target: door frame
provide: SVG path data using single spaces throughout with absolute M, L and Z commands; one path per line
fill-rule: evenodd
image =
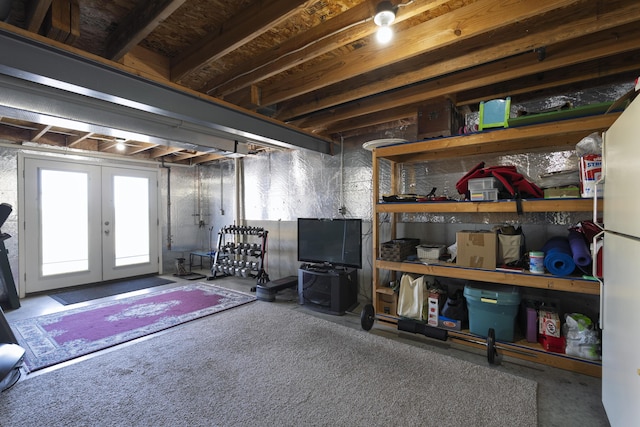
M 25 220 L 24 210 L 26 205 L 25 196 L 25 159 L 48 160 L 82 164 L 95 163 L 96 166 L 147 170 L 154 171 L 157 175 L 156 195 L 158 219 L 156 226 L 158 262 L 158 274 L 163 274 L 162 228 L 160 223 L 161 214 L 160 169 L 156 163 L 150 164 L 149 162 L 113 159 L 97 156 L 84 155 L 83 153 L 73 153 L 73 158 L 67 154 L 52 153 L 44 154 L 20 151 L 18 155 L 18 163 L 17 168 L 18 172 L 17 183 L 18 192 L 17 199 L 18 207 L 17 211 L 18 217 L 18 260 L 19 270 L 17 288 L 20 299 L 26 297 L 26 259 L 27 255 L 26 250 Z

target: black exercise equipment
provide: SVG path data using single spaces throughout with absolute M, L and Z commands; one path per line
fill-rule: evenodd
M 17 344 L 17 340 L 6 319 L 0 306 L 0 391 L 6 390 L 17 382 L 20 377 L 25 350 Z M 8 234 L 0 231 L 0 268 L 1 272 L 0 279 L 3 289 L 6 293 L 10 308 L 17 309 L 20 305 L 10 265 L 8 259 L 8 252 L 3 242 L 12 236 Z M 3 202 L 0 206 L 0 228 L 2 227 L 12 211 L 12 206 Z
M 259 300 L 271 302 L 275 301 L 275 297 L 277 292 L 288 288 L 293 288 L 297 286 L 298 282 L 298 276 L 287 276 L 287 277 L 268 282 L 264 284 L 258 284 L 256 287 L 256 296 Z
M 397 326 L 398 330 L 417 334 L 421 334 L 429 338 L 437 339 L 442 341 L 446 341 L 448 337 L 448 333 L 447 330 L 442 329 L 431 326 L 423 322 L 411 319 L 404 319 L 402 318 L 398 320 Z
M 3 233 L 0 229 L 0 289 L 4 290 L 7 296 L 7 301 L 0 301 L 3 303 L 8 301 L 9 308 L 16 309 L 20 307 L 20 304 L 8 258 L 8 252 L 5 246 L 4 241 L 11 238 L 11 234 Z M 0 228 L 2 227 L 12 211 L 12 206 L 3 202 L 0 206 Z
M 448 339 L 448 330 L 432 327 L 421 321 L 410 319 L 400 318 L 397 322 L 397 327 L 399 331 L 404 331 L 424 335 L 429 338 L 433 338 L 445 341 Z M 498 364 L 498 355 L 494 328 L 489 328 L 487 337 L 485 341 L 471 337 L 466 337 L 456 334 L 454 339 L 457 339 L 482 345 L 486 345 L 487 349 L 487 359 L 490 364 Z M 369 331 L 372 327 L 376 318 L 375 309 L 372 304 L 366 304 L 361 313 L 361 325 L 364 330 Z

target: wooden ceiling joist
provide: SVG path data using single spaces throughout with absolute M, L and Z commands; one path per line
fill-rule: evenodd
M 577 39 L 593 33 L 611 29 L 637 21 L 640 11 L 640 3 L 634 3 L 609 11 L 604 11 L 597 16 L 592 15 L 519 38 L 504 40 L 485 47 L 481 47 L 465 54 L 452 56 L 439 62 L 432 62 L 409 72 L 387 75 L 378 81 L 366 85 L 346 84 L 322 89 L 321 95 L 309 96 L 307 102 L 300 100 L 283 104 L 276 115 L 278 119 L 287 120 L 356 100 L 435 78 L 444 75 L 527 52 L 531 52 L 544 45 Z M 262 100 L 268 103 L 268 98 Z
M 186 1 L 184 0 L 154 0 L 139 2 L 139 5 L 134 12 L 128 15 L 127 20 L 121 23 L 112 34 L 107 42 L 106 51 L 107 58 L 117 61 L 130 51 L 154 30 L 159 24 L 162 21 L 168 17 Z
M 248 8 L 244 9 L 242 14 L 238 14 L 227 21 L 224 26 L 192 46 L 172 61 L 171 74 L 171 80 L 177 82 L 188 73 L 211 61 L 215 61 L 240 46 L 254 39 L 265 32 L 281 23 L 297 12 L 298 8 L 309 0 L 271 0 L 269 1 L 255 1 Z
M 492 63 L 461 72 L 372 98 L 366 103 L 353 103 L 324 112 L 295 124 L 306 129 L 313 129 L 317 130 L 327 128 L 329 123 L 333 123 L 393 108 L 401 103 L 412 104 L 447 95 L 460 91 L 467 90 L 542 72 L 557 69 L 600 58 L 604 55 L 610 55 L 627 52 L 638 48 L 637 38 L 640 33 L 629 28 L 629 31 L 604 41 L 600 39 L 595 44 L 575 46 L 571 43 L 567 43 L 566 50 L 559 50 L 555 53 L 552 47 L 548 49 L 548 57 L 542 61 L 538 61 L 532 54 L 516 56 L 500 62 Z
M 215 96 L 224 96 L 252 85 L 288 70 L 300 64 L 318 57 L 342 46 L 357 41 L 374 33 L 378 28 L 371 22 L 378 0 L 367 0 L 339 15 L 287 41 L 273 49 L 266 51 L 228 72 L 220 75 L 203 86 L 200 90 Z M 440 6 L 450 0 L 434 0 L 427 2 L 409 3 L 402 10 L 395 21 L 396 24 Z
M 573 3 L 573 0 L 541 0 L 534 3 L 524 0 L 506 3 L 501 0 L 482 0 L 421 24 L 409 28 L 398 34 L 394 44 L 384 48 L 372 44 L 321 64 L 306 72 L 299 73 L 294 77 L 262 89 L 262 101 L 264 105 L 275 104 L 344 80 L 346 76 L 355 76 L 405 60 L 495 30 L 510 23 L 521 21 L 536 15 L 543 14 Z M 398 49 L 396 43 L 401 44 L 404 48 Z

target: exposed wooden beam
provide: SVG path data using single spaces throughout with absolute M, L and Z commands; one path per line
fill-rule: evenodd
M 576 46 L 570 43 L 562 47 L 550 47 L 547 51 L 548 57 L 543 61 L 538 61 L 530 55 L 514 57 L 423 83 L 372 98 L 365 103 L 353 103 L 319 114 L 297 123 L 301 128 L 322 130 L 328 128 L 330 123 L 335 123 L 356 117 L 387 110 L 401 105 L 413 104 L 454 93 L 542 72 L 561 68 L 596 59 L 637 49 L 640 30 L 629 31 L 609 40 L 600 40 L 591 44 Z
M 409 104 L 370 114 L 363 117 L 359 117 L 345 120 L 329 126 L 321 131 L 324 134 L 334 134 L 343 132 L 348 130 L 362 128 L 379 125 L 392 121 L 407 119 L 415 120 L 418 110 L 419 104 Z
M 592 13 L 582 18 L 522 37 L 507 40 L 476 49 L 464 54 L 451 56 L 441 61 L 431 62 L 412 71 L 387 75 L 375 82 L 355 86 L 337 85 L 324 89 L 321 94 L 310 94 L 302 100 L 296 100 L 281 106 L 275 118 L 286 120 L 355 100 L 434 78 L 489 62 L 526 52 L 531 52 L 546 45 L 579 38 L 589 34 L 610 29 L 637 21 L 640 14 L 640 3 L 630 0 L 622 7 L 611 10 L 604 10 L 599 13 Z
M 200 164 L 225 158 L 226 157 L 221 155 L 215 154 L 206 154 L 193 159 L 192 158 L 191 164 L 195 165 Z
M 195 158 L 203 155 L 207 153 L 195 151 L 182 151 L 184 152 L 177 153 L 173 155 L 173 157 L 174 161 L 179 162 Z
M 107 42 L 106 51 L 106 57 L 116 61 L 120 59 L 135 46 L 151 33 L 162 21 L 168 17 L 186 1 L 184 0 L 148 0 L 146 1 L 138 2 L 138 7 L 133 10 L 124 21 L 119 24 L 116 30 L 112 33 Z
M 32 32 L 37 33 L 42 25 L 53 0 L 29 0 L 27 8 L 26 29 Z
M 70 141 L 68 144 L 69 147 L 73 147 L 77 145 L 81 142 L 94 135 L 94 132 L 87 132 L 83 134 Z
M 228 20 L 217 32 L 211 33 L 199 42 L 192 46 L 172 61 L 171 74 L 171 80 L 177 82 L 187 74 L 199 68 L 209 62 L 218 59 L 246 43 L 254 39 L 275 26 L 285 21 L 298 12 L 299 7 L 310 0 L 256 0 L 241 12 Z
M 371 44 L 331 60 L 326 61 L 311 69 L 297 74 L 263 89 L 262 94 L 263 105 L 272 105 L 341 81 L 347 76 L 355 76 L 405 60 L 427 52 L 442 48 L 526 19 L 575 3 L 575 0 L 539 0 L 533 3 L 527 0 L 506 1 L 502 0 L 481 0 L 405 30 L 396 35 L 396 42 L 392 45 L 382 48 L 375 44 Z M 396 44 L 402 45 L 402 49 L 397 49 Z
M 183 151 L 183 149 L 182 148 L 174 147 L 163 146 L 159 146 L 157 147 L 152 149 L 150 153 L 151 158 L 158 158 L 170 155 L 177 152 Z
M 47 37 L 63 43 L 71 45 L 80 36 L 80 12 L 77 0 L 53 0 L 51 5 L 50 12 L 47 16 L 48 20 L 45 24 Z
M 132 68 L 139 72 L 143 76 L 148 76 L 157 79 L 169 81 L 170 75 L 170 59 L 155 52 L 153 52 L 138 45 L 136 45 L 121 58 L 120 62 L 124 65 Z
M 52 126 L 51 125 L 47 125 L 45 126 L 41 126 L 41 128 L 39 131 L 35 132 L 31 139 L 32 142 L 36 142 L 52 128 Z
M 118 141 L 108 140 L 107 141 L 99 142 L 98 146 L 98 150 L 101 151 L 108 151 L 113 149 L 118 145 Z
M 607 62 L 604 66 L 597 60 L 582 63 L 575 66 L 543 72 L 533 76 L 529 75 L 511 80 L 458 93 L 456 106 L 476 105 L 483 100 L 536 93 L 571 86 L 583 87 L 588 82 L 590 87 L 604 85 L 611 86 L 620 84 L 625 81 L 632 83 L 640 73 L 640 50 L 607 58 Z
M 373 24 L 372 20 L 378 0 L 368 0 L 362 3 L 283 43 L 275 48 L 270 49 L 240 65 L 216 77 L 203 86 L 200 91 L 216 96 L 224 96 L 254 84 L 343 46 L 361 39 L 377 31 L 377 27 Z M 423 0 L 408 4 L 399 11 L 395 22 L 396 24 L 440 6 L 450 0 Z
M 137 144 L 141 144 L 137 147 L 129 147 L 131 148 L 129 152 L 128 153 L 133 155 L 134 154 L 142 153 L 143 152 L 148 151 L 159 146 L 158 144 L 145 143 L 139 142 L 134 142 Z

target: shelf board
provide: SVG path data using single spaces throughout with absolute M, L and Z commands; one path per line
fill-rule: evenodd
M 515 342 L 497 342 L 496 347 L 499 353 L 509 356 L 538 363 L 543 363 L 547 365 L 576 372 L 595 377 L 601 377 L 602 373 L 602 365 L 601 361 L 593 361 L 563 354 L 546 351 L 539 343 L 530 343 L 523 339 Z M 486 350 L 486 339 L 470 333 L 467 329 L 462 331 L 448 331 L 449 338 L 452 341 Z
M 376 204 L 376 212 L 381 213 L 440 213 L 444 212 L 465 213 L 489 213 L 493 212 L 506 213 L 517 213 L 516 201 L 510 200 L 504 200 L 502 201 L 489 201 L 475 202 L 467 201 L 459 202 L 455 201 L 435 202 L 418 202 L 414 203 L 406 202 L 385 202 Z M 593 199 L 571 198 L 558 198 L 554 199 L 534 199 L 522 201 L 522 212 L 592 212 L 594 207 L 593 203 Z M 604 200 L 599 200 L 597 209 L 602 210 L 604 205 Z
M 479 154 L 520 151 L 531 151 L 537 149 L 559 148 L 570 149 L 575 148 L 575 144 L 583 138 L 593 132 L 600 132 L 609 128 L 618 117 L 620 112 L 590 116 L 521 127 L 501 129 L 451 137 L 438 138 L 415 142 L 379 147 L 372 150 L 377 158 L 402 163 L 413 163 L 429 160 Z
M 461 267 L 451 264 L 445 263 L 425 265 L 420 263 L 386 261 L 378 259 L 374 263 L 374 268 L 411 273 L 454 278 L 518 286 L 552 290 L 594 295 L 600 295 L 600 287 L 599 282 L 575 277 L 558 277 L 547 274 L 542 275 L 525 272 L 510 272 Z M 376 288 L 376 292 L 384 287 Z
M 530 343 L 523 339 L 519 339 L 514 342 L 496 342 L 496 348 L 500 354 L 520 359 L 543 364 L 599 378 L 602 376 L 602 362 L 589 360 L 563 354 L 546 351 L 539 343 Z M 447 330 L 449 340 L 454 343 L 473 347 L 481 350 L 486 351 L 486 338 L 470 333 L 468 329 L 460 331 Z M 393 327 L 397 327 L 398 317 L 376 312 L 376 319 L 383 324 Z

